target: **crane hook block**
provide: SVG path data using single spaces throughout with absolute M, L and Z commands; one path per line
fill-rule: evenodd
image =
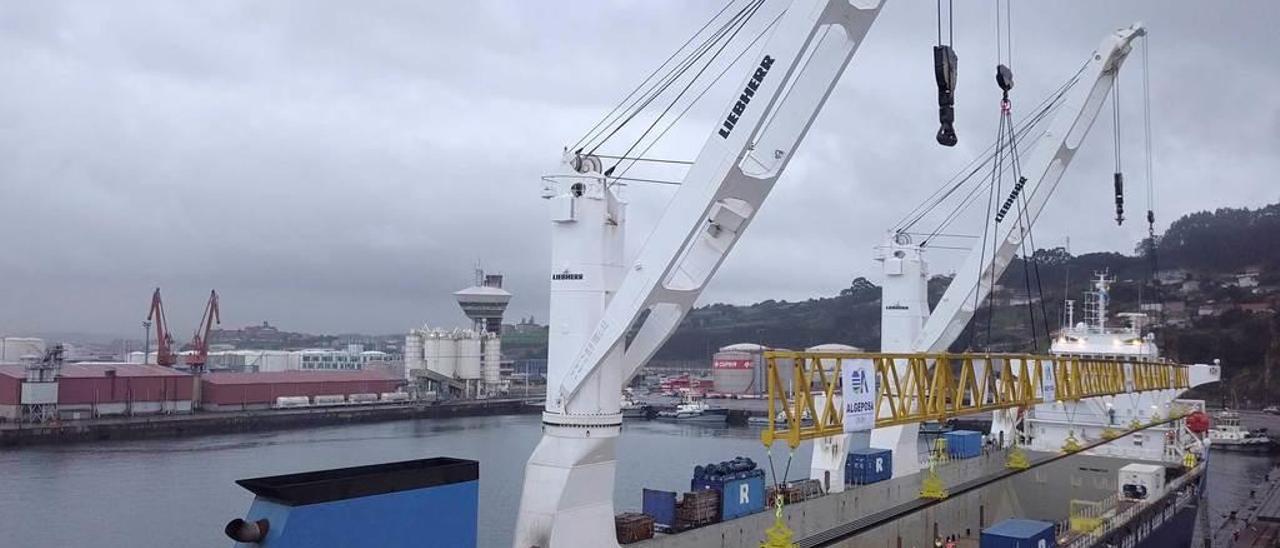
M 1114 187 L 1115 203 L 1116 221 L 1118 225 L 1122 225 L 1124 218 L 1124 209 L 1123 174 L 1117 171 L 1114 175 Z
M 953 49 L 948 45 L 938 45 L 933 48 L 934 55 L 935 77 L 938 89 L 939 116 L 940 128 L 936 137 L 938 143 L 949 147 L 954 146 L 959 142 L 954 127 L 955 114 L 954 109 L 954 96 L 957 74 L 957 67 L 958 59 Z
M 996 72 L 996 82 L 1000 88 L 1006 95 L 1014 87 L 1014 83 L 1012 71 L 1008 66 L 1002 64 L 998 64 Z

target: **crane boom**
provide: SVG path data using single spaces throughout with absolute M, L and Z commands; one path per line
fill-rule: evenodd
M 208 359 L 209 337 L 215 323 L 220 325 L 220 319 L 219 300 L 216 291 L 212 289 L 200 321 L 192 337 L 193 354 L 187 357 L 186 362 L 194 372 L 202 372 Z
M 1034 224 L 1092 126 L 1115 82 L 1116 75 L 1131 50 L 1133 40 L 1147 32 L 1140 22 L 1110 33 L 1093 54 L 1081 75 L 1082 82 L 1093 82 L 1089 88 L 1075 88 L 1064 100 L 1062 109 L 1039 137 L 1024 166 L 1031 182 L 1022 190 L 1027 199 L 1023 221 L 994 224 L 996 248 L 993 256 L 980 242 L 973 249 L 927 320 L 913 346 L 919 352 L 944 352 L 956 339 L 973 316 L 977 307 L 991 291 L 993 280 L 998 280 L 1011 261 L 1026 235 L 1026 229 Z
M 548 396 L 543 417 L 543 436 L 527 464 L 513 547 L 592 548 L 618 546 L 612 519 L 622 386 L 666 341 L 728 255 L 781 175 L 881 8 L 883 0 L 794 0 L 779 18 L 709 136 L 636 261 L 624 267 L 622 248 L 626 206 L 594 157 L 566 154 L 565 163 L 571 174 L 552 177 L 542 196 L 550 200 L 552 227 L 551 323 L 548 350 Z
M 163 308 L 160 290 L 158 286 L 153 293 L 150 309 L 146 320 L 153 323 L 155 329 L 157 344 L 157 364 L 166 367 L 172 367 L 176 362 L 176 357 L 173 352 L 173 339 L 169 331 Z M 144 356 L 144 364 L 148 358 Z
M 762 55 L 717 126 L 706 141 L 667 210 L 585 344 L 574 359 L 558 391 L 549 398 L 562 411 L 637 323 L 641 324 L 623 354 L 623 379 L 629 378 L 667 340 L 737 242 L 788 163 L 879 12 L 882 0 L 801 0 L 791 5 L 764 46 Z M 801 68 L 806 52 L 810 56 Z

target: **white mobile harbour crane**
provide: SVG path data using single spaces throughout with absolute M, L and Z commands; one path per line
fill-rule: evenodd
M 728 104 L 635 262 L 624 265 L 625 203 L 618 194 L 618 180 L 597 156 L 567 149 L 563 161 L 564 173 L 547 177 L 543 195 L 549 202 L 552 225 L 552 259 L 548 388 L 542 439 L 527 464 L 513 547 L 570 548 L 615 546 L 613 494 L 623 386 L 675 330 L 757 212 L 788 163 L 882 7 L 882 0 L 795 0 L 777 20 L 740 86 L 741 93 Z M 1064 94 L 1060 111 L 1040 136 L 1025 165 L 1032 182 L 1023 190 L 1022 221 L 996 225 L 996 254 L 980 257 L 975 251 L 931 316 L 926 297 L 927 271 L 920 246 L 896 237 L 883 246 L 885 267 L 883 351 L 945 351 L 973 315 L 975 308 L 1010 261 L 1093 123 L 1134 38 L 1144 33 L 1139 24 L 1109 35 L 1076 78 L 1093 86 L 1078 86 Z M 893 448 L 895 475 L 919 471 L 915 443 L 918 426 L 877 429 L 872 445 Z M 813 477 L 827 477 L 834 491 L 843 487 L 845 436 L 822 439 L 814 450 Z
M 1035 137 L 1022 168 L 1028 180 L 1020 191 L 1018 211 L 999 223 L 993 218 L 984 219 L 995 245 L 983 241 L 975 244 L 934 309 L 930 313 L 927 297 L 928 268 L 924 248 L 902 231 L 894 232 L 877 250 L 877 260 L 881 262 L 884 274 L 882 308 L 882 352 L 944 352 L 954 343 L 1014 258 L 1094 123 L 1116 81 L 1117 74 L 1131 50 L 1133 41 L 1147 32 L 1139 22 L 1108 34 L 1058 99 L 1057 113 Z M 892 449 L 894 476 L 911 474 L 920 471 L 917 442 L 920 425 L 910 424 L 873 430 L 871 446 Z M 842 475 L 844 447 L 842 440 L 830 438 L 820 441 L 814 452 L 813 474 L 828 470 Z M 1008 413 L 998 411 L 993 431 L 1007 426 Z
M 635 262 L 623 265 L 625 206 L 599 159 L 569 151 L 563 161 L 567 175 L 553 177 L 543 193 L 550 203 L 552 225 L 552 267 L 547 401 L 543 419 L 543 437 L 527 464 L 513 547 L 598 548 L 617 545 L 613 523 L 613 494 L 622 387 L 674 331 L 749 224 L 787 165 L 881 9 L 882 0 L 795 0 L 777 20 L 741 82 L 741 94 L 729 103 Z

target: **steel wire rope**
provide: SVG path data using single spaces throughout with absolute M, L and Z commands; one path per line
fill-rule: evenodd
M 753 7 L 757 9 L 762 4 L 764 0 L 752 0 L 739 11 L 693 52 L 682 61 L 679 67 L 651 87 L 651 91 L 644 96 L 637 98 L 633 105 L 640 104 L 629 108 L 630 113 L 597 143 L 592 146 L 588 154 L 592 154 L 628 124 L 691 68 L 695 65 L 718 43 L 723 41 L 726 34 L 732 28 L 740 29 L 744 23 L 743 16 L 749 12 L 754 13 Z
M 649 86 L 642 95 L 637 97 L 621 111 L 617 111 L 627 100 L 614 109 L 617 113 L 600 131 L 582 144 L 582 148 L 589 146 L 608 128 L 614 126 L 624 116 L 633 116 L 645 107 L 639 105 L 646 100 L 650 102 L 667 87 L 674 78 L 678 78 L 680 69 L 693 62 L 695 57 L 708 48 L 719 38 L 727 27 L 732 25 L 735 20 L 747 6 L 742 9 L 727 21 L 721 24 L 719 28 L 686 54 L 680 61 Z M 654 72 L 669 64 L 671 59 L 686 49 L 688 44 L 704 32 L 707 27 L 721 16 L 737 0 L 732 0 L 714 16 L 680 48 L 675 51 L 670 58 L 661 65 Z M 623 121 L 611 132 L 610 136 L 627 123 Z M 643 87 L 652 78 L 647 78 L 635 91 Z M 634 90 L 628 97 L 635 96 Z M 574 147 L 577 151 L 582 149 Z M 604 137 L 605 141 L 610 137 Z
M 688 112 L 707 93 L 737 64 L 746 53 L 752 50 L 759 40 L 769 33 L 781 18 L 784 13 L 779 13 L 760 33 L 739 52 L 735 58 L 731 61 L 687 104 L 683 110 L 674 117 L 662 131 L 657 134 L 629 165 L 622 169 L 620 173 L 613 178 L 621 178 L 645 156 L 651 148 L 657 144 Z
M 571 146 L 569 150 L 578 150 L 579 146 L 590 142 L 594 137 L 595 132 L 603 125 L 656 75 L 683 51 L 717 19 L 738 0 L 730 0 L 714 15 L 709 19 L 665 60 L 651 71 L 637 86 L 590 129 Z
M 715 54 L 699 69 L 667 106 L 626 150 L 621 156 L 626 156 L 631 153 L 670 111 L 706 71 L 714 60 L 724 51 L 746 24 L 755 14 L 763 3 L 763 0 L 756 0 L 751 10 L 740 22 L 716 50 Z M 622 161 L 617 161 L 605 174 L 609 174 L 620 165 Z
M 912 227 L 943 202 L 962 185 L 984 168 L 998 142 L 994 141 L 976 157 L 906 214 L 895 225 L 895 229 L 905 230 Z M 1029 119 L 1020 130 L 1020 134 L 1029 131 L 1034 125 L 1038 124 L 1049 111 L 1058 107 L 1066 92 L 1076 85 L 1080 76 L 1089 63 L 1085 63 L 1069 78 L 1052 93 L 1046 96 L 1032 111 L 1038 113 Z
M 973 187 L 959 205 L 953 208 L 933 230 L 921 245 L 926 245 L 928 241 L 948 228 L 972 203 L 976 198 L 978 194 L 985 186 L 980 184 Z M 1062 104 L 1058 103 L 1047 108 L 1034 119 L 1033 123 L 1026 126 L 1018 135 L 1018 142 L 1029 138 L 1030 132 L 1048 113 L 1055 112 Z M 966 181 L 975 174 L 985 168 L 989 160 L 985 160 L 976 167 L 966 179 Z

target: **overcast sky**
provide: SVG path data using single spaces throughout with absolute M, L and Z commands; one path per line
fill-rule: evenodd
M 0 2 L 0 334 L 66 331 L 138 335 L 152 287 L 162 286 L 174 331 L 185 340 L 211 287 L 221 293 L 224 327 L 269 321 L 287 330 L 394 333 L 416 324 L 462 325 L 450 292 L 470 284 L 474 262 L 504 274 L 514 296 L 509 315 L 546 318 L 549 248 L 545 203 L 539 198 L 539 176 L 555 169 L 561 153 L 723 4 L 707 1 L 530 2 L 314 1 L 110 2 L 45 0 Z M 735 302 L 831 295 L 861 274 L 877 280 L 870 250 L 885 229 L 977 154 L 995 133 L 997 92 L 991 78 L 996 54 L 992 2 L 957 2 L 955 46 L 960 58 L 958 148 L 936 146 L 936 102 L 930 50 L 935 38 L 934 2 L 898 0 L 886 7 L 765 207 L 701 300 Z M 1280 173 L 1280 33 L 1280 4 L 1272 0 L 1220 2 L 1017 2 L 1014 18 L 1015 106 L 1030 105 L 1070 75 L 1108 31 L 1140 19 L 1149 26 L 1159 228 L 1186 212 L 1225 206 L 1257 206 L 1277 200 L 1276 173 Z M 1072 251 L 1129 250 L 1144 233 L 1139 63 L 1130 63 L 1121 78 L 1130 221 L 1118 229 L 1112 221 L 1110 114 L 1098 123 L 1035 232 L 1041 247 L 1071 241 Z M 674 191 L 653 185 L 629 187 L 631 256 Z M 692 160 L 728 96 L 712 94 L 713 109 L 680 125 L 663 155 Z M 939 252 L 935 272 L 958 259 Z

